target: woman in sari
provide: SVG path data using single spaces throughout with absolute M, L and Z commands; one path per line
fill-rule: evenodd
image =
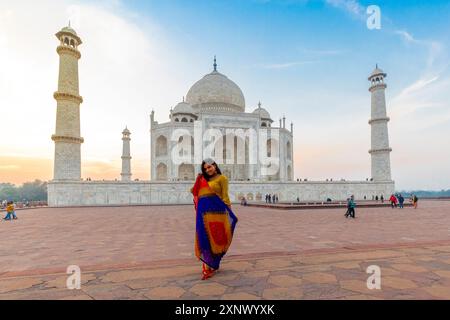
M 226 253 L 231 243 L 233 236 L 235 227 L 238 220 L 231 209 L 231 204 L 228 193 L 228 178 L 222 175 L 220 170 L 216 163 L 211 159 L 207 159 L 202 162 L 201 168 L 202 173 L 198 175 L 195 183 L 191 191 L 194 197 L 194 204 L 196 211 L 196 221 L 195 254 L 203 263 L 202 270 L 202 280 L 212 277 L 219 268 L 221 259 Z

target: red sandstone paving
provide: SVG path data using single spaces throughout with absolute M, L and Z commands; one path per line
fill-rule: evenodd
M 47 208 L 19 211 L 19 220 L 0 223 L 0 233 L 2 237 L 0 248 L 0 272 L 66 268 L 73 264 L 81 266 L 136 264 L 154 261 L 178 259 L 193 259 L 194 213 L 192 206 L 152 206 L 150 207 L 70 208 Z M 234 206 L 234 210 L 239 219 L 234 240 L 227 256 L 263 253 L 290 252 L 301 252 L 310 250 L 377 245 L 408 244 L 446 240 L 450 240 L 450 202 L 442 201 L 421 201 L 419 209 L 366 208 L 357 210 L 357 218 L 353 220 L 345 219 L 341 209 L 332 209 L 290 211 Z
M 450 201 L 421 201 L 419 209 L 405 208 L 404 210 L 385 208 L 358 209 L 356 221 L 344 219 L 342 210 L 335 209 L 288 211 L 235 206 L 234 210 L 240 219 L 233 244 L 218 274 L 207 282 L 199 280 L 199 265 L 192 253 L 194 213 L 190 206 L 153 207 L 40 209 L 19 211 L 19 221 L 0 223 L 2 238 L 0 249 L 0 299 L 234 299 L 450 299 Z M 73 264 L 80 265 L 83 271 L 82 290 L 65 290 L 65 268 Z M 379 265 L 382 271 L 382 290 L 368 290 L 366 286 L 367 275 L 365 271 L 369 265 Z
M 361 259 L 360 253 L 369 252 L 363 249 L 351 251 L 358 254 L 341 254 L 338 250 L 334 253 L 301 253 L 269 257 L 265 256 L 248 258 L 242 257 L 225 260 L 222 264 L 221 270 L 212 278 L 207 281 L 200 281 L 200 265 L 195 261 L 177 265 L 172 263 L 160 264 L 149 264 L 141 267 L 115 268 L 99 271 L 88 271 L 83 273 L 81 290 L 64 290 L 67 274 L 42 274 L 27 276 L 0 278 L 0 299 L 99 299 L 187 299 L 191 300 L 218 299 L 380 299 L 450 299 L 450 284 L 446 271 L 427 267 L 407 272 L 392 273 L 393 268 L 398 265 L 391 253 L 396 252 L 399 257 L 403 257 L 405 246 L 385 249 L 375 249 L 379 256 L 386 256 L 377 260 Z M 383 262 L 381 269 L 381 290 L 369 290 L 366 285 L 367 276 L 365 266 Z M 429 257 L 441 262 L 448 261 L 450 254 L 434 249 L 418 246 L 424 250 L 420 253 L 409 253 L 407 257 L 415 260 Z M 276 262 L 282 259 L 290 262 L 287 267 L 279 269 Z M 328 268 L 322 268 L 325 256 L 329 262 Z M 247 267 L 240 271 L 235 268 L 241 263 Z M 263 264 L 265 270 L 260 270 Z

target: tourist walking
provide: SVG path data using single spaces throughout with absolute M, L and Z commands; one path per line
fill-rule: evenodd
M 415 210 L 416 208 L 417 210 L 418 202 L 418 198 L 414 193 L 412 196 L 412 202 Z
M 349 200 L 348 204 L 349 216 L 353 218 L 354 220 L 355 218 L 355 210 L 356 204 L 354 200 L 354 195 L 352 195 Z
M 207 159 L 202 162 L 201 169 L 202 173 L 198 175 L 194 185 L 191 189 L 194 199 L 194 204 L 196 212 L 195 254 L 199 260 L 203 261 L 202 270 L 202 281 L 212 277 L 219 268 L 221 260 L 226 253 L 232 241 L 234 230 L 238 220 L 231 209 L 231 204 L 228 193 L 228 179 L 221 172 L 215 161 L 211 159 Z
M 381 203 L 384 203 L 384 197 L 382 194 L 380 197 Z
M 397 207 L 397 199 L 395 195 L 393 194 L 392 194 L 389 200 L 390 200 L 391 205 L 392 209 L 393 209 Z
M 350 214 L 350 198 L 347 198 L 347 210 L 345 214 L 345 217 L 348 218 Z
M 404 200 L 405 200 L 403 196 L 400 194 L 399 193 L 398 200 L 399 204 L 399 208 L 402 209 L 404 208 Z
M 6 210 L 7 214 L 3 220 L 8 221 L 10 221 L 12 216 L 12 219 L 16 220 L 18 219 L 15 212 L 15 206 L 13 201 L 8 201 L 7 203 Z

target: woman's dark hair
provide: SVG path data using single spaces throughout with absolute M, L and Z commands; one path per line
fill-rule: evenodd
M 204 167 L 207 162 L 206 161 L 202 161 L 201 168 L 202 174 L 204 178 L 205 178 L 208 182 L 210 178 L 211 178 L 206 171 L 205 167 Z M 216 162 L 213 162 L 212 164 L 216 169 L 217 174 L 222 174 Z M 210 164 L 209 162 L 208 164 Z

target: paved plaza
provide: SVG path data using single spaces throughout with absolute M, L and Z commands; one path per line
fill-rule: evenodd
M 188 206 L 117 207 L 103 208 L 46 208 L 18 211 L 19 220 L 0 223 L 2 242 L 0 249 L 0 299 L 326 299 L 450 299 L 450 201 L 420 201 L 418 209 L 359 208 L 356 220 L 345 218 L 343 209 L 301 210 L 278 210 L 274 209 L 234 206 L 234 210 L 239 219 L 233 243 L 217 275 L 206 281 L 200 281 L 200 265 L 193 256 L 193 244 L 195 225 L 193 208 Z M 67 290 L 65 269 L 70 265 L 79 265 L 82 271 L 82 290 Z M 381 290 L 369 290 L 366 285 L 368 265 L 378 265 L 381 269 Z

